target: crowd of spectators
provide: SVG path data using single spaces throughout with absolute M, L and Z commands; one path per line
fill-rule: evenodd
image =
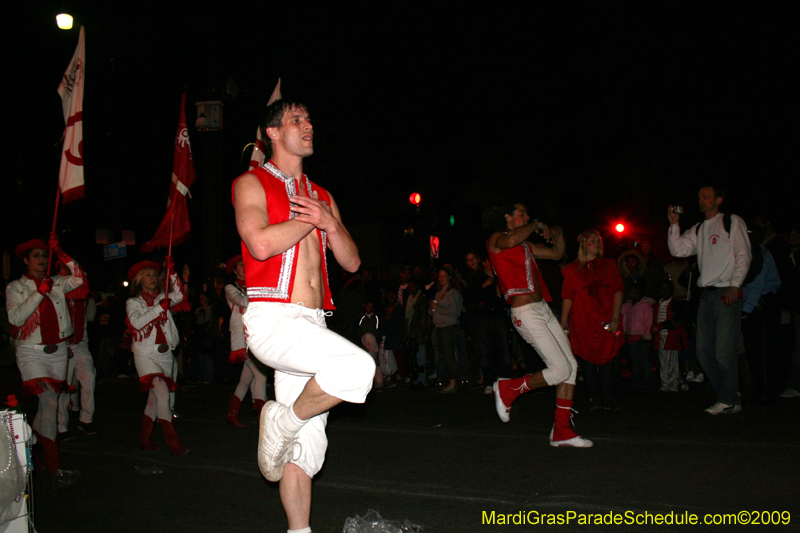
M 545 366 L 530 345 L 521 339 L 509 320 L 509 307 L 499 293 L 497 281 L 484 249 L 479 245 L 456 259 L 425 264 L 394 265 L 390 268 L 365 267 L 354 273 L 343 272 L 330 281 L 337 310 L 328 318 L 329 327 L 376 357 L 375 388 L 401 386 L 415 390 L 438 386 L 443 394 L 471 388 L 490 395 L 495 379 L 539 371 Z M 540 269 L 554 299 L 549 305 L 569 333 L 580 367 L 578 394 L 589 398 L 592 410 L 619 410 L 621 390 L 678 392 L 706 378 L 695 357 L 698 267 L 695 257 L 677 258 L 669 256 L 665 242 L 639 241 L 613 258 L 603 258 L 601 234 L 589 231 L 581 238 L 599 242 L 599 248 L 586 248 L 567 235 L 568 255 L 560 261 L 539 261 Z M 744 402 L 772 402 L 782 397 L 800 397 L 800 271 L 794 256 L 800 248 L 800 226 L 779 234 L 767 217 L 758 217 L 748 221 L 752 246 L 759 249 L 755 275 L 744 288 L 742 334 L 739 344 L 739 388 Z M 221 266 L 212 284 L 195 284 L 187 265 L 180 270 L 191 310 L 173 312 L 182 340 L 176 354 L 179 384 L 184 387 L 213 382 L 238 384 L 242 364 L 230 363 L 230 310 L 225 297 L 225 285 L 231 282 Z M 97 306 L 96 318 L 88 325 L 89 345 L 99 377 L 135 377 L 130 337 L 125 324 L 125 296 L 96 292 L 90 293 Z M 618 322 L 610 332 L 607 324 L 594 324 L 598 312 L 615 308 Z M 592 272 L 585 269 L 589 262 L 596 265 Z

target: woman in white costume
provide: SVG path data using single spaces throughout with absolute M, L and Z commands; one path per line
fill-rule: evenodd
M 231 346 L 229 361 L 232 364 L 244 363 L 239 382 L 230 400 L 227 416 L 227 422 L 237 427 L 245 427 L 248 425 L 239 421 L 239 413 L 242 401 L 250 388 L 256 414 L 258 421 L 262 409 L 266 402 L 266 377 L 256 364 L 253 359 L 248 356 L 242 317 L 248 305 L 245 280 L 245 269 L 242 254 L 230 259 L 226 264 L 226 272 L 234 277 L 234 281 L 225 287 L 226 298 L 231 310 L 230 324 Z
M 169 306 L 181 302 L 183 298 L 179 280 L 172 267 L 172 257 L 167 257 L 167 267 L 170 274 L 170 291 L 168 295 L 162 289 L 159 279 L 161 264 L 151 261 L 142 261 L 132 266 L 128 274 L 131 285 L 131 295 L 126 304 L 128 330 L 133 340 L 132 345 L 134 360 L 140 383 L 140 391 L 149 391 L 139 436 L 141 449 L 148 451 L 159 451 L 152 441 L 155 420 L 158 419 L 172 454 L 177 456 L 186 454 L 190 451 L 180 443 L 173 424 L 173 415 L 169 399 L 169 392 L 175 389 L 173 352 L 180 340 Z

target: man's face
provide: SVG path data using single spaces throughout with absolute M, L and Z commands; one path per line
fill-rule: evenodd
M 512 230 L 525 225 L 531 220 L 527 212 L 526 206 L 522 204 L 516 204 L 514 212 L 510 215 L 505 215 L 508 225 L 508 229 Z
M 479 269 L 480 265 L 480 261 L 474 254 L 470 253 L 471 254 L 467 254 L 466 259 L 468 265 L 473 271 L 477 271 Z
M 633 256 L 628 256 L 625 260 L 625 264 L 630 272 L 638 272 L 639 268 L 639 261 L 637 257 Z
M 722 201 L 722 199 L 715 196 L 714 188 L 710 187 L 705 187 L 700 189 L 698 195 L 699 209 L 701 213 L 706 213 L 717 208 Z
M 41 278 L 46 274 L 48 255 L 48 250 L 38 248 L 29 252 L 24 261 L 30 272 L 34 275 Z
M 278 128 L 267 128 L 267 132 L 273 144 L 273 150 L 278 145 L 286 152 L 292 155 L 302 157 L 306 157 L 313 154 L 313 127 L 306 109 L 301 107 L 296 107 L 285 112 L 281 120 L 281 126 Z

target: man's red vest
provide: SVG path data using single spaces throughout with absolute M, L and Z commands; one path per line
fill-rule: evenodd
M 299 243 L 279 255 L 274 256 L 264 261 L 260 261 L 252 257 L 244 242 L 242 242 L 242 254 L 245 267 L 245 279 L 249 302 L 275 302 L 290 303 L 296 272 Z M 290 198 L 296 195 L 296 180 L 284 174 L 269 161 L 263 166 L 250 171 L 258 178 L 265 192 L 269 222 L 272 225 L 287 221 L 296 215 L 290 211 Z M 323 308 L 327 310 L 335 310 L 328 282 L 327 260 L 325 252 L 327 243 L 326 232 L 315 229 L 320 245 L 321 260 L 324 283 Z M 317 192 L 318 200 L 330 203 L 330 195 L 325 189 L 312 183 L 304 174 L 301 181 L 305 183 L 306 193 L 311 198 L 313 190 Z
M 533 245 L 527 241 L 513 247 L 505 249 L 498 253 L 494 253 L 487 248 L 492 266 L 497 275 L 504 298 L 510 303 L 512 296 L 530 294 L 535 293 L 534 276 L 538 282 L 543 298 L 546 302 L 551 302 L 552 298 L 536 263 L 533 253 Z

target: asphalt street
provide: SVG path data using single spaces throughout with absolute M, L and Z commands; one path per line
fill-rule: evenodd
M 377 510 L 386 520 L 406 520 L 424 526 L 424 532 L 537 531 L 608 531 L 609 526 L 580 524 L 579 520 L 623 520 L 613 531 L 733 531 L 744 527 L 702 525 L 706 515 L 747 513 L 749 521 L 785 519 L 762 511 L 791 513 L 782 531 L 800 531 L 797 481 L 800 477 L 800 399 L 784 399 L 772 405 L 746 405 L 740 414 L 713 417 L 702 412 L 713 400 L 713 393 L 701 384 L 684 393 L 620 393 L 621 411 L 591 412 L 579 383 L 575 421 L 580 432 L 596 442 L 593 449 L 555 449 L 548 445 L 554 402 L 553 389 L 529 393 L 515 402 L 508 425 L 498 421 L 491 396 L 484 395 L 482 387 L 464 386 L 454 395 L 394 388 L 371 392 L 365 405 L 341 405 L 332 411 L 328 426 L 329 446 L 325 468 L 315 479 L 312 521 L 314 532 L 341 532 L 347 518 Z M 92 437 L 75 430 L 76 438 L 61 444 L 64 467 L 83 471 L 78 484 L 56 490 L 46 473 L 36 471 L 33 482 L 34 522 L 38 532 L 136 532 L 152 530 L 179 532 L 285 532 L 286 524 L 276 485 L 263 479 L 256 465 L 257 426 L 238 429 L 226 424 L 225 415 L 233 384 L 200 385 L 178 391 L 178 434 L 191 452 L 183 457 L 171 457 L 158 427 L 153 438 L 162 451 L 149 454 L 138 449 L 137 435 L 145 398 L 134 379 L 108 378 L 98 382 L 96 424 L 101 432 Z M 21 384 L 15 364 L 0 367 L 2 397 L 14 392 L 21 398 Z M 652 525 L 655 515 L 674 522 L 694 514 L 701 523 L 694 526 L 670 524 Z M 570 522 L 562 525 L 536 525 L 546 513 Z M 35 413 L 36 399 L 26 399 L 21 405 L 30 418 Z M 519 521 L 522 516 L 528 524 L 503 526 L 502 520 Z M 242 418 L 252 422 L 249 411 Z

